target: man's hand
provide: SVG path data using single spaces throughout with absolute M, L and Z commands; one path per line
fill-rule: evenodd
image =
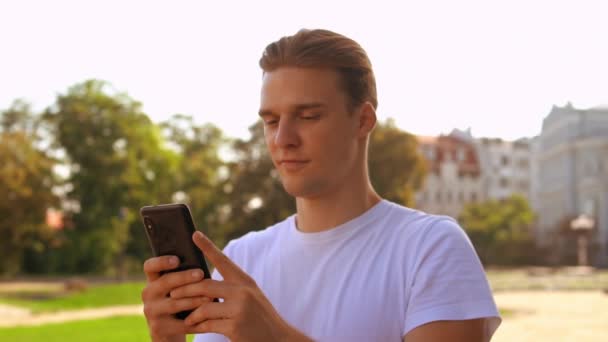
M 204 302 L 211 301 L 207 298 L 200 297 L 173 299 L 168 296 L 171 290 L 186 285 L 198 282 L 203 279 L 203 274 L 202 270 L 190 270 L 178 272 L 168 273 L 161 276 L 159 272 L 170 270 L 176 268 L 179 262 L 177 256 L 162 256 L 148 259 L 144 264 L 144 269 L 147 279 L 147 284 L 142 293 L 142 300 L 144 304 L 144 312 L 150 332 L 153 341 L 184 341 L 188 328 L 184 321 L 174 318 L 173 314 L 186 310 L 192 310 L 196 308 Z
M 189 326 L 188 333 L 205 333 L 209 332 L 222 334 L 233 341 L 312 341 L 282 319 L 251 277 L 242 270 L 225 255 L 206 237 L 201 232 L 196 232 L 193 236 L 194 242 L 204 254 L 215 266 L 218 271 L 223 277 L 224 281 L 219 281 L 208 279 L 196 283 L 185 285 L 171 291 L 170 295 L 172 299 L 177 300 L 194 297 L 222 298 L 224 302 L 204 302 L 186 318 L 185 323 Z

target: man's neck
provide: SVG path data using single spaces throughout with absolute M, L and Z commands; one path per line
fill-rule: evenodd
M 381 198 L 374 190 L 368 181 L 359 187 L 351 187 L 339 190 L 325 196 L 321 196 L 314 198 L 296 198 L 297 211 L 296 222 L 298 230 L 305 232 L 318 232 L 328 230 L 347 222 L 361 215 L 379 202 Z

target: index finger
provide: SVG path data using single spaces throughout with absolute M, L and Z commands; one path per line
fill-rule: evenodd
M 240 282 L 246 282 L 248 283 L 252 281 L 250 277 L 238 266 L 234 263 L 210 240 L 201 232 L 199 230 L 193 234 L 193 241 L 204 254 L 214 265 L 217 270 L 222 276 L 224 280 Z
M 148 282 L 154 281 L 160 277 L 160 272 L 169 270 L 173 269 L 177 267 L 179 263 L 179 259 L 175 256 L 166 255 L 168 256 L 162 256 L 150 258 L 145 261 L 143 266 L 146 277 Z

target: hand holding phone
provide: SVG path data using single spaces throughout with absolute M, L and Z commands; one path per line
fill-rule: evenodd
M 160 271 L 161 275 L 168 273 L 189 270 L 199 270 L 203 273 L 200 279 L 211 277 L 209 270 L 202 252 L 196 246 L 192 240 L 192 236 L 195 231 L 194 223 L 189 208 L 184 204 L 167 204 L 163 205 L 141 207 L 140 214 L 143 221 L 146 235 L 151 247 L 154 257 L 167 256 L 176 256 L 179 262 L 172 269 Z M 192 310 L 184 310 L 174 315 L 177 319 L 184 319 L 189 315 Z

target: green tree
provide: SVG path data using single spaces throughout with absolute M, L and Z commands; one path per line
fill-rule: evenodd
M 68 189 L 65 199 L 71 219 L 71 229 L 65 230 L 64 256 L 60 262 L 61 271 L 78 272 L 105 272 L 112 269 L 112 265 L 119 267 L 124 266 L 127 251 L 138 260 L 143 257 L 145 242 L 137 210 L 143 205 L 169 201 L 175 185 L 173 178 L 176 171 L 178 156 L 165 146 L 160 130 L 141 110 L 141 104 L 123 93 L 113 92 L 109 84 L 101 81 L 89 80 L 70 88 L 66 94 L 58 96 L 56 102 L 44 116 L 54 130 L 55 147 L 64 152 L 69 174 L 65 185 Z
M 393 120 L 389 119 L 385 123 L 379 122 L 372 133 L 370 140 L 368 162 L 371 181 L 376 191 L 385 199 L 407 206 L 414 206 L 414 193 L 420 189 L 427 171 L 423 156 L 418 151 L 418 143 L 415 136 L 396 127 Z
M 45 246 L 44 242 L 50 233 L 45 221 L 47 209 L 58 206 L 58 200 L 52 191 L 55 181 L 52 170 L 55 162 L 40 148 L 41 140 L 37 129 L 39 117 L 32 114 L 30 107 L 26 102 L 16 101 L 10 108 L 2 113 L 0 124 L 0 199 L 0 235 L 0 274 L 13 274 L 21 271 L 25 256 L 30 252 L 41 251 Z
M 173 198 L 174 202 L 185 202 L 189 205 L 197 228 L 204 231 L 212 237 L 214 241 L 221 240 L 221 228 L 217 219 L 218 211 L 221 205 L 222 188 L 220 187 L 222 180 L 227 177 L 227 171 L 224 167 L 224 162 L 220 155 L 220 150 L 230 142 L 223 134 L 221 130 L 212 124 L 199 125 L 195 124 L 191 116 L 177 114 L 160 125 L 166 139 L 180 156 L 178 171 L 175 176 L 176 192 Z
M 38 130 L 39 118 L 34 114 L 32 112 L 30 104 L 20 99 L 14 101 L 8 109 L 2 112 L 2 115 L 0 119 L 0 130 L 3 132 L 20 132 L 24 133 L 35 140 L 39 139 L 39 134 Z
M 489 200 L 484 202 L 470 204 L 465 207 L 459 218 L 460 223 L 466 231 L 472 242 L 480 258 L 484 264 L 510 265 L 528 263 L 533 256 L 534 246 L 531 231 L 531 225 L 534 220 L 534 214 L 525 198 L 520 195 L 514 195 L 503 200 Z

